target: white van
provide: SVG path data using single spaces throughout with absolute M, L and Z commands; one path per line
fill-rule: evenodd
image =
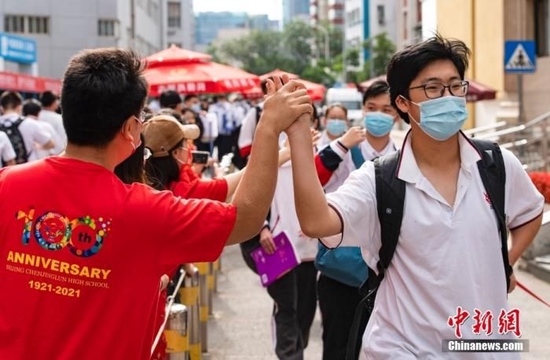
M 335 103 L 339 103 L 343 105 L 347 108 L 348 112 L 348 118 L 352 125 L 360 125 L 362 121 L 363 117 L 363 106 L 362 102 L 363 98 L 363 94 L 356 89 L 352 88 L 331 88 L 326 91 L 325 99 L 326 105 L 329 106 Z

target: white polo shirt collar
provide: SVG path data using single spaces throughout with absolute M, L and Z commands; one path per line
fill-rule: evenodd
M 411 131 L 410 129 L 406 136 L 403 144 L 401 157 L 397 172 L 397 177 L 406 182 L 414 184 L 419 183 L 423 176 L 419 168 L 413 153 L 411 143 Z M 460 131 L 458 136 L 461 162 L 461 168 L 465 171 L 470 174 L 472 166 L 482 159 L 480 154 L 462 131 Z

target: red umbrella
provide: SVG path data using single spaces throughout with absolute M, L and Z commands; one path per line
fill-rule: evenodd
M 326 90 L 325 86 L 321 84 L 314 83 L 306 80 L 300 79 L 298 75 L 291 73 L 289 73 L 279 69 L 276 69 L 260 76 L 260 79 L 263 80 L 273 76 L 277 76 L 288 75 L 290 79 L 297 79 L 304 84 L 313 102 L 314 101 L 319 101 L 323 100 Z
M 148 68 L 160 66 L 182 64 L 186 63 L 195 62 L 201 62 L 210 61 L 212 57 L 207 54 L 196 52 L 180 48 L 172 44 L 169 48 L 156 53 L 149 56 L 145 59 Z
M 496 98 L 496 90 L 490 88 L 480 83 L 473 80 L 469 80 L 469 85 L 468 92 L 466 96 L 467 102 L 474 102 L 484 100 L 492 100 Z M 382 80 L 386 80 L 386 75 L 382 75 L 371 79 L 370 79 L 359 84 L 362 89 L 364 90 L 374 83 L 375 81 Z
M 157 96 L 165 90 L 174 90 L 180 93 L 217 93 L 242 92 L 259 86 L 260 82 L 259 77 L 236 68 L 212 62 L 195 62 L 174 66 L 161 66 L 149 68 L 145 71 L 145 76 L 149 84 L 151 96 Z

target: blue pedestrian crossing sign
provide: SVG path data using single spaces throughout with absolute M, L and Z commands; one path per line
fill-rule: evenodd
M 534 73 L 536 69 L 535 41 L 529 40 L 514 41 L 505 41 L 504 63 L 505 73 L 512 73 L 521 74 L 526 73 Z

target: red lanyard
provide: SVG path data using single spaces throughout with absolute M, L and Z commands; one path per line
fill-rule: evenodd
M 516 282 L 517 286 L 539 301 L 548 307 L 550 307 L 550 304 L 544 300 L 534 293 L 524 285 L 518 281 L 516 279 Z

